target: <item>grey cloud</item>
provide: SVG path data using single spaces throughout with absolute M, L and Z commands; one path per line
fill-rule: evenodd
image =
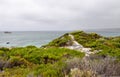
M 120 4 L 120 0 L 0 0 L 0 25 L 1 29 L 0 30 L 71 30 L 84 29 L 109 28 L 114 28 L 119 27 L 120 29 Z

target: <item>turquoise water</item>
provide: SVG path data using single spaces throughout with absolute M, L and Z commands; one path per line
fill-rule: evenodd
M 0 32 L 0 47 L 14 47 L 18 46 L 22 47 L 20 46 L 24 47 L 22 46 L 34 45 L 38 47 L 39 47 L 46 44 L 52 40 L 64 34 L 65 33 L 70 32 L 68 31 L 38 31 L 34 32 L 30 31 L 29 32 L 25 31 L 27 32 L 16 32 L 8 33 Z M 89 32 L 95 32 L 101 35 L 106 36 L 120 36 L 120 31 L 106 31 L 100 30 L 102 31 L 86 31 Z M 6 43 L 9 42 L 9 44 Z
M 16 32 L 8 33 L 0 32 L 0 47 L 8 47 L 21 46 L 34 45 L 38 47 L 40 47 L 42 45 L 46 44 L 52 40 L 64 34 L 65 33 L 67 32 L 63 32 L 51 31 L 46 32 L 48 31 L 41 32 L 43 31 L 34 32 L 30 31 L 32 32 Z M 9 42 L 9 44 L 6 43 Z

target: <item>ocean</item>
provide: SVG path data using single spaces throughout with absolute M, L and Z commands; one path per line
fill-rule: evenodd
M 48 43 L 54 39 L 61 36 L 66 33 L 71 31 L 13 31 L 12 33 L 8 33 L 0 32 L 0 47 L 24 47 L 29 45 L 33 45 L 39 47 Z M 117 30 L 86 30 L 86 32 L 95 32 L 103 36 L 107 36 L 105 37 L 109 36 L 113 37 L 114 36 L 120 36 L 120 32 L 119 30 L 115 31 Z

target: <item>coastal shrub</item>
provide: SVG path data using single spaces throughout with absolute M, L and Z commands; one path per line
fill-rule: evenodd
M 75 37 L 75 40 L 84 46 L 85 46 L 85 43 L 91 43 L 97 39 L 101 38 L 101 36 L 95 33 L 86 33 L 82 31 L 76 31 L 78 32 L 74 32 L 70 33 Z
M 70 39 L 69 34 L 73 35 L 76 41 L 82 45 L 83 45 L 83 47 L 91 48 L 93 52 L 94 51 L 101 51 L 100 54 L 102 51 L 102 54 L 108 56 L 106 55 L 113 56 L 113 55 L 119 58 L 119 55 L 118 55 L 120 47 L 120 37 L 104 37 L 99 35 L 95 33 L 86 33 L 82 31 L 76 31 L 74 32 L 68 33 L 62 36 L 61 37 L 54 40 L 47 45 L 45 46 L 47 47 L 51 47 L 51 46 L 55 47 L 59 47 L 72 45 L 72 41 L 70 45 L 71 37 Z M 64 41 L 64 45 L 60 45 L 59 43 L 64 40 L 61 39 L 66 39 L 66 41 Z
M 57 74 L 58 71 L 54 68 L 53 67 L 51 64 L 43 65 L 45 64 L 41 65 L 37 68 L 37 69 L 35 74 L 43 77 L 58 77 Z
M 61 59 L 65 59 L 75 57 L 81 57 L 81 59 L 84 55 L 85 54 L 74 50 L 73 50 L 62 48 L 49 48 L 43 49 L 45 48 L 38 48 L 34 47 L 32 48 L 26 47 L 24 48 L 14 48 L 12 49 L 8 52 L 7 53 L 8 58 L 10 58 L 10 56 L 18 56 L 27 60 L 27 61 L 32 62 L 36 64 L 45 63 L 45 64 L 48 63 L 53 63 Z
M 109 55 L 110 56 L 117 58 L 119 61 L 120 59 L 120 48 L 112 49 L 108 48 L 110 49 L 107 49 L 97 53 L 98 54 L 102 56 L 102 55 L 107 56 Z
M 4 52 L 9 51 L 9 48 L 1 47 L 0 50 L 2 51 L 6 51 Z
M 73 75 L 77 74 L 77 75 L 81 76 L 77 73 L 79 73 L 83 72 L 84 73 L 88 71 L 90 71 L 90 74 L 88 75 L 101 76 L 103 75 L 108 76 L 120 76 L 120 71 L 119 73 L 120 69 L 120 61 L 117 61 L 115 58 L 111 57 L 103 57 L 105 58 L 101 57 L 97 57 L 97 56 L 93 58 L 92 59 L 88 57 L 89 58 L 85 58 L 82 60 L 74 58 L 76 59 L 72 59 L 67 61 L 67 65 L 65 66 L 68 66 L 64 69 L 68 70 L 67 73 L 70 74 L 71 73 L 71 69 L 77 69 L 76 72 L 75 70 Z M 84 77 L 88 77 L 90 76 L 86 76 Z
M 27 77 L 27 76 L 31 71 L 31 69 L 27 68 L 15 67 L 13 68 L 8 68 L 4 69 L 4 72 L 0 73 L 0 77 Z
M 57 62 L 53 64 L 42 64 L 37 67 L 35 71 L 35 75 L 43 77 L 64 77 L 63 67 L 64 68 L 65 67 L 65 63 L 60 61 L 58 62 Z
M 95 33 L 86 33 L 82 31 L 76 31 L 74 32 L 68 33 L 52 41 L 48 44 L 42 47 L 52 47 L 50 46 L 56 47 L 60 47 L 69 46 L 73 44 L 71 37 L 70 38 L 69 34 L 73 35 L 76 41 L 81 44 L 85 47 L 91 47 L 95 50 L 96 49 L 101 49 L 104 42 L 106 41 L 106 38 L 103 37 Z M 99 48 L 100 46 L 101 48 Z
M 29 65 L 29 62 L 23 58 L 22 58 L 18 56 L 11 56 L 9 60 L 5 63 L 4 67 L 6 68 L 10 68 L 18 66 L 25 66 L 25 67 Z
M 0 50 L 0 57 L 3 56 L 4 56 L 4 51 Z
M 60 47 L 70 45 L 66 43 L 70 42 L 68 43 L 70 43 L 71 39 L 68 35 L 68 33 L 67 33 L 62 36 L 56 39 L 55 39 L 52 41 L 47 45 L 43 46 L 44 47 L 52 47 L 50 46 L 56 47 Z
M 21 71 L 22 68 L 24 72 L 27 68 L 35 68 L 28 72 L 33 72 L 34 72 L 32 75 L 30 74 L 32 73 L 26 74 L 25 74 L 26 76 L 30 76 L 34 76 L 34 74 L 35 73 L 35 75 L 39 76 L 50 77 L 48 76 L 57 77 L 64 77 L 65 75 L 64 70 L 66 63 L 65 65 L 65 61 L 68 59 L 71 59 L 75 57 L 79 58 L 83 58 L 85 54 L 84 53 L 73 50 L 62 48 L 41 48 L 31 47 L 33 48 L 29 47 L 18 47 L 14 48 L 11 48 L 9 51 L 9 52 L 4 53 L 7 56 L 3 56 L 1 60 L 1 70 L 2 70 L 6 71 L 2 74 L 4 74 L 4 76 L 8 76 L 8 77 L 12 75 L 12 70 L 15 71 L 15 75 L 14 73 L 13 76 L 18 76 L 22 77 L 20 76 L 25 77 L 17 73 L 25 73 Z M 14 69 L 12 68 L 17 68 L 17 67 L 20 69 Z M 3 63 L 3 61 L 5 57 L 5 61 Z M 1 54 L 4 54 L 2 53 L 5 51 L 1 52 Z M 4 70 L 7 69 L 9 70 Z
M 0 71 L 3 71 L 4 65 L 6 62 L 6 61 L 0 59 Z
M 84 71 L 77 68 L 73 68 L 75 69 L 71 69 L 71 71 L 69 77 L 99 77 L 96 75 L 91 71 L 84 70 Z
M 26 46 L 26 48 L 38 48 L 36 46 L 30 45 L 31 46 Z
M 75 57 L 80 57 L 81 59 L 84 55 L 85 54 L 74 50 L 73 50 L 62 48 L 48 48 L 47 50 L 46 48 L 44 52 L 41 52 L 40 56 L 41 54 L 41 60 L 42 58 L 45 64 L 48 63 L 53 63 L 59 60 L 64 59 Z

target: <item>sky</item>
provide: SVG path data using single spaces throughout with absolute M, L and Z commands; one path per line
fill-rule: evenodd
M 120 28 L 120 0 L 0 0 L 0 31 L 42 31 L 46 30 L 44 31 L 50 30 L 48 31 L 57 30 L 76 30 L 93 29 L 112 28 Z

